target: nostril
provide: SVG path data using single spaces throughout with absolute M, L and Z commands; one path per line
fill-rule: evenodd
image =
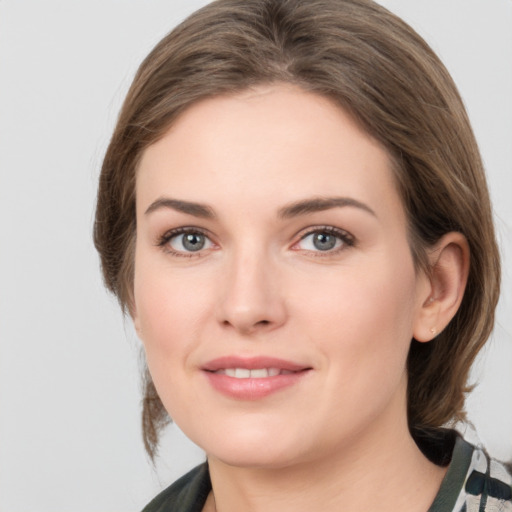
M 239 322 L 231 322 L 228 318 L 222 322 L 224 327 L 232 326 L 241 330 L 249 332 L 255 329 L 262 328 L 272 325 L 272 321 L 268 320 L 262 320 L 254 322 L 246 322 L 248 323 L 237 321 Z

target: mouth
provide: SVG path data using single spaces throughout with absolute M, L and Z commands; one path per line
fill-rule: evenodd
M 312 367 L 289 361 L 267 357 L 243 358 L 231 356 L 212 360 L 201 368 L 215 390 L 232 399 L 253 401 L 261 399 L 297 384 L 301 381 L 303 377 L 311 371 Z
M 240 379 L 258 379 L 262 378 L 275 377 L 279 375 L 285 375 L 293 373 L 292 371 L 278 368 L 274 368 L 269 368 L 250 369 L 246 368 L 232 368 L 220 369 L 214 372 L 214 373 L 228 376 L 229 377 Z

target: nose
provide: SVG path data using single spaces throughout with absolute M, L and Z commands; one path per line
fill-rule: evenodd
M 287 314 L 283 291 L 278 264 L 268 257 L 261 253 L 235 255 L 227 264 L 228 268 L 224 274 L 221 286 L 221 294 L 218 306 L 218 318 L 223 327 L 231 327 L 241 334 L 248 335 L 271 331 L 281 326 L 286 322 Z

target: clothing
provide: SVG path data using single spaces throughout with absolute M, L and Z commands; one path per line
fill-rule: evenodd
M 474 447 L 453 431 L 449 430 L 440 430 L 435 433 L 419 434 L 416 441 L 426 456 L 435 463 L 445 466 L 449 464 L 447 472 L 436 497 L 428 512 L 512 512 L 512 476 L 504 465 L 490 458 L 483 449 Z M 144 508 L 143 512 L 201 512 L 211 488 L 208 467 L 205 462 L 182 477 L 161 493 Z
M 436 497 L 428 512 L 512 512 L 512 478 L 511 474 L 504 465 L 489 457 L 482 448 L 475 447 L 467 442 L 461 437 L 456 435 L 454 448 L 447 472 Z

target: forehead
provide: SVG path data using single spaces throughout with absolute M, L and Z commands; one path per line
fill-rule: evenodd
M 190 201 L 204 201 L 206 196 L 213 201 L 217 198 L 221 201 L 237 199 L 248 207 L 254 202 L 263 201 L 268 205 L 294 201 L 307 194 L 320 196 L 349 195 L 360 200 L 371 201 L 375 206 L 387 199 L 388 205 L 398 200 L 390 158 L 384 147 L 360 128 L 350 115 L 327 98 L 287 85 L 274 85 L 249 90 L 239 94 L 206 99 L 191 106 L 180 116 L 163 137 L 144 152 L 138 169 L 137 186 L 137 207 L 155 200 L 157 195 L 167 193 Z

